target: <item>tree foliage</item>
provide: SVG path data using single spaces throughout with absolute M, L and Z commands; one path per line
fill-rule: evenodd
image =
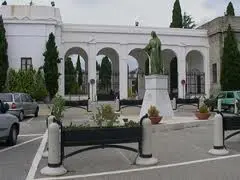
M 172 21 L 170 25 L 171 28 L 181 28 L 183 27 L 182 22 L 182 17 L 181 8 L 179 0 L 176 0 L 174 4 L 173 10 L 172 13 Z
M 100 71 L 101 66 L 100 65 L 96 60 L 96 70 L 99 71 Z
M 68 57 L 65 62 L 65 92 L 66 94 L 70 94 L 73 90 L 72 90 L 74 87 L 76 83 L 76 72 L 74 66 L 70 57 Z
M 101 67 L 99 73 L 99 77 L 101 84 L 104 88 L 108 88 L 111 87 L 111 80 L 112 70 L 111 63 L 106 55 L 102 60 Z
M 186 12 L 184 12 L 182 24 L 183 28 L 188 29 L 192 29 L 196 27 L 196 25 L 194 21 L 193 22 L 193 18 L 189 15 L 188 16 Z
M 40 100 L 44 100 L 44 98 L 48 95 L 47 90 L 45 85 L 44 76 L 41 71 L 40 69 L 37 71 L 31 68 L 32 69 L 24 70 L 20 70 L 18 71 L 11 69 L 8 71 L 8 76 L 6 86 L 7 84 L 7 91 L 10 92 L 19 92 L 26 93 L 30 94 L 33 98 L 34 99 L 38 101 Z
M 82 77 L 83 79 L 81 64 L 79 54 L 78 56 L 76 66 L 76 70 L 78 79 L 77 80 L 79 88 L 81 86 L 82 86 L 83 81 Z
M 2 16 L 0 16 L 0 92 L 1 92 L 5 89 L 5 85 L 7 77 L 7 72 L 9 67 L 7 51 L 8 45 L 5 34 L 6 34 L 3 21 Z
M 7 0 L 3 1 L 2 5 L 7 5 L 7 1 L 5 1 Z
M 225 91 L 228 90 L 238 90 L 240 89 L 240 85 L 239 81 L 240 77 L 240 53 L 238 49 L 237 41 L 230 25 L 228 27 L 227 34 L 224 40 L 224 44 L 222 60 L 221 75 L 221 89 Z
M 49 38 L 46 44 L 46 49 L 43 55 L 44 57 L 44 64 L 43 69 L 44 67 L 44 72 L 46 87 L 48 91 L 51 100 L 53 98 L 58 91 L 59 86 L 58 84 L 58 80 L 60 75 L 58 71 L 58 63 L 60 63 L 59 54 L 58 49 L 57 51 L 57 46 L 55 42 L 55 37 L 53 33 L 49 33 Z
M 227 5 L 226 16 L 235 16 L 234 8 L 232 2 L 229 2 L 228 7 Z

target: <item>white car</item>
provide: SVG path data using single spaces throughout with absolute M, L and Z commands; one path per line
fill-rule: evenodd
M 8 104 L 3 104 L 0 100 L 0 140 L 3 140 L 7 142 L 7 144 L 11 146 L 16 144 L 17 143 L 17 139 L 19 132 L 20 127 L 18 118 L 14 115 L 7 113 L 7 112 L 9 108 Z

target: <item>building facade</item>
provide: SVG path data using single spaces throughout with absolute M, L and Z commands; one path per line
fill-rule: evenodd
M 222 16 L 224 17 L 220 17 L 216 18 L 209 22 L 199 27 L 198 29 L 205 29 L 208 31 L 209 45 L 209 60 L 210 78 L 211 90 L 210 88 L 211 93 L 214 93 L 215 91 L 220 89 L 220 83 L 221 63 L 221 58 L 223 54 L 224 40 L 228 27 L 229 23 L 230 24 L 237 40 L 239 43 L 239 51 L 240 49 L 240 17 L 238 16 Z
M 180 29 L 148 27 L 124 26 L 92 25 L 64 24 L 61 18 L 60 10 L 54 7 L 40 6 L 13 6 L 2 6 L 0 9 L 4 22 L 8 44 L 8 49 L 9 63 L 10 67 L 15 69 L 26 68 L 31 65 L 35 68 L 42 66 L 44 62 L 43 54 L 48 37 L 52 31 L 55 35 L 60 57 L 62 61 L 58 68 L 61 75 L 59 79 L 59 93 L 65 96 L 64 87 L 64 60 L 73 54 L 78 54 L 85 60 L 85 70 L 87 75 L 88 93 L 91 99 L 96 100 L 97 96 L 98 83 L 89 83 L 92 82 L 97 82 L 96 56 L 100 55 L 104 55 L 111 59 L 113 76 L 112 89 L 115 92 L 119 92 L 121 100 L 128 98 L 128 67 L 127 60 L 131 57 L 135 58 L 138 63 L 138 69 L 144 71 L 145 67 L 145 63 L 148 58 L 147 54 L 142 50 L 148 43 L 150 39 L 150 32 L 155 30 L 162 43 L 162 56 L 164 67 L 164 72 L 169 75 L 169 93 L 175 92 L 179 98 L 184 98 L 204 94 L 209 95 L 210 86 L 209 49 L 208 35 L 206 30 L 198 29 Z M 145 87 L 144 76 L 138 76 L 138 94 L 139 98 L 143 97 Z

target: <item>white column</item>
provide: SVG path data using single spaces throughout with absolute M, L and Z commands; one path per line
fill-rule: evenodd
M 92 86 L 91 83 L 89 89 L 89 94 L 91 101 L 95 101 L 97 100 L 96 85 L 97 80 L 96 75 L 96 45 L 95 43 L 91 43 L 90 45 L 89 43 L 88 56 L 88 83 L 90 83 L 90 80 L 93 79 L 95 80 L 95 82 Z
M 120 58 L 119 61 L 119 74 L 120 72 L 119 76 L 120 74 L 119 80 L 120 78 L 120 89 L 119 91 L 120 95 L 120 99 L 127 99 L 128 97 L 128 72 L 127 63 L 125 59 Z
M 181 80 L 185 80 L 186 83 L 186 58 L 185 49 L 184 47 L 180 47 L 177 53 L 177 58 L 178 74 L 178 97 L 181 98 L 185 98 L 186 92 L 186 85 L 183 86 L 181 82 L 183 81 Z
M 210 68 L 209 53 L 209 48 L 204 48 L 203 51 L 203 57 L 204 55 L 203 60 L 204 65 L 205 81 L 205 92 L 207 99 L 210 95 L 210 70 L 209 66 Z

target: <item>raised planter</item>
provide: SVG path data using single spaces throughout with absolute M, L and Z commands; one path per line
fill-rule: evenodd
M 158 116 L 160 117 L 149 117 L 149 119 L 150 119 L 152 124 L 157 124 L 162 120 L 162 116 Z
M 205 113 L 195 112 L 195 116 L 200 120 L 208 120 L 208 118 L 209 118 L 211 114 L 209 113 Z
M 142 136 L 142 127 L 113 127 L 109 128 L 105 127 L 104 128 L 92 127 L 88 127 L 90 128 L 69 129 L 63 129 L 63 140 L 64 146 L 81 146 L 94 145 L 113 144 L 128 143 L 141 142 Z

